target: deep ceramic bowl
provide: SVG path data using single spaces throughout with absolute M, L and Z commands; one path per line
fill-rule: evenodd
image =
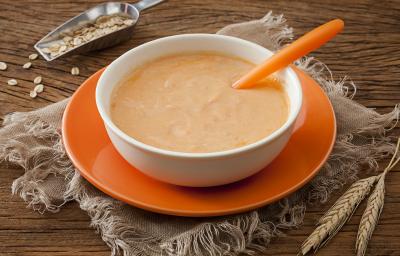
M 210 51 L 241 58 L 256 64 L 260 63 L 270 56 L 272 52 L 254 43 L 234 37 L 212 34 L 184 34 L 154 40 L 132 49 L 118 58 L 109 65 L 100 77 L 96 90 L 96 102 L 99 113 L 104 122 L 108 134 L 117 151 L 132 165 L 145 174 L 158 180 L 177 185 L 199 187 L 220 185 L 234 182 L 250 176 L 267 166 L 284 148 L 290 137 L 297 117 L 300 111 L 302 102 L 302 92 L 299 80 L 294 71 L 290 68 L 283 69 L 277 73 L 289 98 L 289 113 L 287 121 L 278 129 L 268 136 L 254 143 L 241 147 L 225 151 L 206 153 L 189 153 L 170 151 L 145 144 L 127 135 L 114 124 L 110 117 L 110 98 L 113 90 L 123 78 L 130 74 L 134 69 L 147 62 L 163 56 L 188 52 Z

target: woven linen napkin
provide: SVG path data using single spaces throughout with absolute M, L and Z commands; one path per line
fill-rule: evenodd
M 152 213 L 131 206 L 105 195 L 82 178 L 69 160 L 61 140 L 61 121 L 68 99 L 28 113 L 12 113 L 5 117 L 3 126 L 0 130 L 0 160 L 23 168 L 26 172 L 12 183 L 12 192 L 19 195 L 35 210 L 57 212 L 67 202 L 75 200 L 91 219 L 91 224 L 99 233 L 104 241 L 111 249 L 111 254 L 136 255 L 191 255 L 250 254 L 267 250 L 268 244 L 273 237 L 282 234 L 286 230 L 297 227 L 302 223 L 307 205 L 324 203 L 332 192 L 341 188 L 346 183 L 357 179 L 357 173 L 362 169 L 378 169 L 377 161 L 391 153 L 395 147 L 385 132 L 393 126 L 399 115 L 399 108 L 395 107 L 392 112 L 382 115 L 357 103 L 352 100 L 354 85 L 347 80 L 333 81 L 327 68 L 321 63 L 309 57 L 295 63 L 301 69 L 308 73 L 322 86 L 334 107 L 338 129 L 337 139 L 332 154 L 317 176 L 304 187 L 286 198 L 257 210 L 237 215 L 209 218 L 183 218 Z M 263 19 L 228 26 L 222 29 L 218 33 L 242 38 L 259 44 L 269 49 L 276 50 L 285 42 L 289 42 L 292 36 L 292 29 L 287 26 L 283 17 L 268 13 Z

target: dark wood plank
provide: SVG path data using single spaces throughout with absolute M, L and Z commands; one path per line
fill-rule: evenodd
M 33 62 L 33 67 L 29 70 L 23 70 L 21 66 L 27 61 L 27 56 L 34 51 L 32 45 L 52 28 L 78 13 L 102 1 L 54 1 L 48 0 L 14 1 L 0 0 L 0 61 L 8 62 L 8 71 L 0 71 L 0 120 L 5 114 L 15 111 L 26 111 L 58 101 L 71 95 L 86 78 L 130 48 L 159 37 L 182 33 L 195 32 L 213 33 L 225 25 L 262 17 L 267 11 L 272 10 L 277 14 L 284 13 L 290 25 L 294 27 L 296 36 L 300 35 L 327 20 L 338 17 L 344 19 L 346 23 L 345 31 L 331 42 L 311 55 L 326 63 L 334 73 L 336 79 L 347 75 L 357 84 L 358 90 L 355 99 L 366 106 L 373 107 L 382 112 L 387 112 L 396 104 L 400 104 L 400 28 L 399 24 L 400 10 L 400 1 L 376 1 L 366 0 L 350 1 L 342 0 L 316 1 L 281 1 L 277 0 L 257 1 L 170 0 L 144 12 L 131 40 L 113 48 L 102 51 L 67 58 L 48 63 L 41 59 Z M 89 225 L 89 218 L 73 203 L 67 205 L 60 213 L 54 214 L 47 213 L 43 215 L 33 212 L 16 196 L 10 196 L 11 182 L 21 174 L 22 170 L 10 169 L 1 164 L 0 171 L 0 249 L 1 255 L 105 255 L 110 255 L 109 250 Z M 400 197 L 400 167 L 396 167 L 388 177 L 386 202 L 380 222 L 369 245 L 367 255 L 400 255 Z M 290 231 L 287 237 L 276 239 L 271 244 L 268 255 L 296 255 L 301 243 L 313 229 L 316 221 L 329 207 L 337 195 L 324 205 L 308 209 L 304 225 L 298 229 Z M 353 218 L 329 245 L 322 249 L 318 255 L 353 255 L 355 238 L 362 209 L 359 209 Z M 28 95 L 33 86 L 31 82 L 36 75 L 41 75 L 46 86 L 45 92 L 33 101 Z M 81 69 L 81 75 L 74 77 L 69 74 L 71 67 L 76 65 Z M 20 84 L 15 87 L 7 85 L 6 81 L 11 78 L 17 78 Z M 395 134 L 400 134 L 398 128 Z

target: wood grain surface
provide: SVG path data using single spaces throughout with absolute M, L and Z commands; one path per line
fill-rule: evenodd
M 147 41 L 169 35 L 192 32 L 203 32 L 212 33 L 228 24 L 259 18 L 271 9 L 277 14 L 283 13 L 297 36 L 330 19 L 343 18 L 346 24 L 344 32 L 323 48 L 312 54 L 331 68 L 336 78 L 348 76 L 354 81 L 358 88 L 355 100 L 380 112 L 387 112 L 400 101 L 400 1 L 352 1 L 334 0 L 324 1 L 316 0 L 288 1 L 268 0 L 262 1 L 224 0 L 218 1 L 214 0 L 168 1 L 143 12 L 132 39 L 118 46 L 102 51 L 67 58 L 48 63 L 42 59 L 34 61 L 32 69 L 24 70 L 21 66 L 28 60 L 27 56 L 34 52 L 33 47 L 34 43 L 56 26 L 80 12 L 102 1 L 66 1 L 40 0 L 20 1 L 0 0 L 0 60 L 8 63 L 8 71 L 0 71 L 0 118 L 13 111 L 28 111 L 60 100 L 70 96 L 88 76 L 109 63 L 127 50 Z M 46 213 L 41 215 L 26 208 L 26 204 L 17 196 L 11 196 L 10 189 L 13 180 L 24 172 L 19 169 L 12 169 L 1 164 L 0 172 L 0 255 L 27 255 L 31 256 L 66 255 L 110 255 L 109 249 L 88 225 L 90 218 L 74 203 L 69 204 L 56 214 Z M 400 255 L 400 167 L 396 167 L 388 176 L 386 202 L 379 224 L 369 244 L 367 255 Z M 288 236 L 273 240 L 267 255 L 296 255 L 302 242 L 313 229 L 317 220 L 335 200 L 336 195 L 322 207 L 312 207 L 308 209 L 304 225 L 296 230 L 290 231 Z M 353 218 L 343 229 L 318 255 L 353 255 L 355 239 L 359 220 L 363 210 L 359 209 Z M 41 75 L 46 86 L 45 92 L 35 99 L 29 98 L 33 77 Z M 69 72 L 72 66 L 78 66 L 82 73 L 78 76 L 71 76 Z M 11 78 L 16 78 L 19 82 L 18 86 L 9 86 L 6 81 Z M 399 136 L 399 126 L 393 132 Z M 379 165 L 384 168 L 385 160 Z

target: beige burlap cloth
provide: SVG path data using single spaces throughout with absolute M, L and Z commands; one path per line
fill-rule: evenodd
M 308 204 L 319 204 L 325 202 L 334 190 L 341 189 L 344 184 L 356 179 L 359 171 L 377 169 L 377 161 L 391 153 L 394 147 L 385 132 L 393 126 L 399 115 L 399 108 L 395 107 L 392 112 L 382 115 L 358 104 L 351 99 L 355 88 L 351 82 L 345 80 L 333 81 L 328 70 L 322 63 L 308 58 L 296 64 L 316 79 L 328 95 L 333 105 L 337 119 L 338 133 L 337 140 L 330 158 L 315 178 L 307 185 L 287 198 L 257 210 L 238 215 L 213 218 L 187 218 L 162 215 L 144 211 L 115 200 L 99 191 L 83 179 L 75 169 L 66 155 L 61 139 L 61 119 L 68 99 L 28 113 L 14 113 L 5 117 L 4 124 L 0 131 L 0 160 L 23 168 L 26 172 L 12 183 L 12 192 L 20 195 L 34 210 L 58 212 L 65 203 L 74 200 L 78 202 L 82 210 L 86 211 L 91 219 L 91 224 L 99 233 L 104 241 L 111 249 L 112 254 L 133 255 L 223 255 L 251 254 L 266 250 L 271 238 L 284 233 L 285 230 L 297 227 L 301 224 Z M 217 33 L 240 37 L 257 43 L 267 48 L 275 50 L 292 37 L 292 29 L 286 26 L 283 17 L 268 13 L 263 19 L 227 26 Z

